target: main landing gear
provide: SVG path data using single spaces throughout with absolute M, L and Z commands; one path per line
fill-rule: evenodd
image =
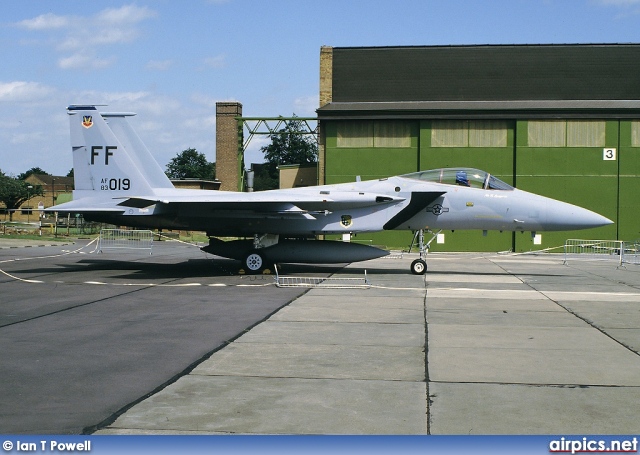
M 278 235 L 267 234 L 261 235 L 255 234 L 253 242 L 253 248 L 246 254 L 244 256 L 242 260 L 242 269 L 244 269 L 247 274 L 253 275 L 261 273 L 266 269 L 272 267 L 272 264 L 264 254 L 263 250 L 267 247 L 277 244 L 279 239 Z
M 246 255 L 242 261 L 242 268 L 249 274 L 257 274 L 262 272 L 267 267 L 267 263 L 263 255 L 257 250 L 253 250 Z

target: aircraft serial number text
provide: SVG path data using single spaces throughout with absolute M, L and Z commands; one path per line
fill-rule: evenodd
M 130 189 L 130 179 L 126 178 L 120 179 L 122 178 L 110 178 L 112 179 L 102 178 L 100 189 L 107 191 L 126 191 Z

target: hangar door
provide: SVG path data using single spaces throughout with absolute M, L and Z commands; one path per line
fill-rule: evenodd
M 425 120 L 421 122 L 420 147 L 420 170 L 448 167 L 466 167 L 477 168 L 488 172 L 509 184 L 513 184 L 514 154 L 514 138 L 515 122 L 506 120 Z M 509 232 L 488 231 L 485 236 L 482 231 L 444 231 L 444 244 L 432 244 L 432 251 L 507 251 L 513 248 L 513 235 Z
M 325 183 L 330 184 L 352 182 L 359 176 L 363 180 L 375 179 L 415 172 L 418 168 L 418 159 L 419 125 L 418 121 L 397 120 L 348 120 L 322 123 L 326 133 Z M 398 248 L 405 248 L 411 243 L 412 237 L 410 232 L 388 231 L 368 234 L 360 234 L 353 240 Z
M 610 159 L 604 154 L 605 149 L 619 150 L 618 120 L 596 120 L 568 119 L 566 120 L 539 120 L 517 121 L 517 146 L 515 152 L 515 183 L 518 188 L 588 208 L 617 222 L 617 201 L 619 193 L 618 176 L 618 158 Z M 535 246 L 530 236 L 515 235 L 515 251 L 521 251 L 562 246 L 567 238 L 616 239 L 616 225 L 584 231 L 550 232 L 541 233 L 542 243 Z

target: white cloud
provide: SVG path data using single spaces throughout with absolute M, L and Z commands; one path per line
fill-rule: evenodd
M 215 110 L 217 102 L 239 102 L 239 100 L 232 98 L 220 98 L 212 97 L 204 93 L 193 93 L 190 97 L 191 102 L 198 105 L 202 106 L 206 108 Z
M 215 106 L 189 102 L 183 103 L 180 99 L 150 91 L 63 90 L 28 81 L 0 81 L 0 140 L 5 146 L 0 149 L 0 166 L 4 172 L 18 174 L 36 165 L 56 175 L 65 175 L 72 166 L 72 156 L 69 144 L 69 126 L 65 107 L 70 104 L 90 104 L 105 105 L 97 108 L 103 112 L 133 112 L 139 114 L 129 119 L 132 126 L 149 149 L 162 168 L 179 152 L 189 147 L 194 147 L 211 161 L 215 160 Z
M 50 13 L 41 15 L 34 18 L 21 21 L 16 24 L 18 27 L 30 30 L 46 30 L 63 28 L 68 26 L 70 22 L 70 17 L 60 16 Z
M 626 6 L 636 5 L 640 5 L 640 0 L 596 0 L 596 2 L 605 5 Z
M 156 95 L 150 93 L 140 92 L 146 94 L 135 100 L 123 98 L 116 101 L 124 106 L 128 110 L 133 110 L 142 113 L 146 116 L 158 117 L 165 121 L 183 115 L 181 111 L 181 103 L 177 100 L 169 97 Z M 175 129 L 175 124 L 171 128 Z
M 19 145 L 28 144 L 36 142 L 41 142 L 46 139 L 46 135 L 41 131 L 32 131 L 25 133 L 13 134 L 9 142 L 13 145 Z
M 48 96 L 55 91 L 51 88 L 35 82 L 19 81 L 13 81 L 11 82 L 0 82 L 0 101 L 5 102 L 18 102 L 33 101 Z
M 640 0 L 592 0 L 592 2 L 598 5 L 605 7 L 610 7 L 617 8 L 618 14 L 614 17 L 619 20 L 635 19 L 635 18 L 640 12 Z
M 166 71 L 170 69 L 174 64 L 173 60 L 167 59 L 169 60 L 152 60 L 147 63 L 146 68 L 147 70 L 158 71 Z
M 209 68 L 217 69 L 224 68 L 226 65 L 226 55 L 222 54 L 219 55 L 214 57 L 208 57 L 203 60 L 204 65 Z
M 189 118 L 183 121 L 183 127 L 187 129 L 194 130 L 215 131 L 216 123 L 216 115 L 211 115 L 209 116 L 200 116 L 196 118 Z
M 59 67 L 63 69 L 75 69 L 82 68 L 86 70 L 100 69 L 109 66 L 116 61 L 113 57 L 106 58 L 98 55 L 100 48 L 107 46 L 129 44 L 135 41 L 140 36 L 139 23 L 157 16 L 156 12 L 146 7 L 139 7 L 133 4 L 123 6 L 119 8 L 107 8 L 92 16 L 85 17 L 79 16 L 59 16 L 50 13 L 19 22 L 14 25 L 30 31 L 48 31 L 52 34 L 45 43 L 54 43 L 55 50 L 63 54 L 58 60 Z
M 134 4 L 129 5 L 125 5 L 119 8 L 108 8 L 98 13 L 96 17 L 97 22 L 104 22 L 109 24 L 118 26 L 124 23 L 137 23 L 157 16 L 156 12 L 146 7 L 139 7 Z
M 267 136 L 254 136 L 245 151 L 244 159 L 246 168 L 250 168 L 251 163 L 262 163 L 265 161 L 264 157 L 264 153 L 260 149 L 263 147 L 267 146 L 271 143 L 271 139 Z
M 299 97 L 294 100 L 294 112 L 299 116 L 316 116 L 316 110 L 319 106 L 319 95 L 310 95 L 312 96 Z
M 72 101 L 72 104 L 105 105 L 111 108 L 107 110 L 122 110 L 129 111 L 137 109 L 143 103 L 147 103 L 151 100 L 155 100 L 149 92 L 142 91 L 132 92 L 104 92 L 88 90 L 80 92 L 70 93 L 66 96 Z
M 82 52 L 65 57 L 58 60 L 58 66 L 62 69 L 81 69 L 85 71 L 105 68 L 113 64 L 115 61 L 115 57 L 107 58 L 99 58 L 94 55 L 88 55 Z

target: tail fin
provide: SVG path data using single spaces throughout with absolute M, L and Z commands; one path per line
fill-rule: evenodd
M 154 188 L 173 188 L 171 184 L 149 152 L 128 124 L 125 117 L 132 114 L 100 114 L 94 106 L 69 106 L 68 111 L 70 118 L 71 144 L 73 152 L 75 190 L 99 192 L 112 197 L 131 196 L 148 196 L 154 194 Z
M 103 117 L 113 133 L 128 152 L 129 156 L 152 188 L 165 188 L 174 189 L 173 185 L 153 156 L 126 119 L 126 117 L 136 115 L 131 113 L 101 113 Z

